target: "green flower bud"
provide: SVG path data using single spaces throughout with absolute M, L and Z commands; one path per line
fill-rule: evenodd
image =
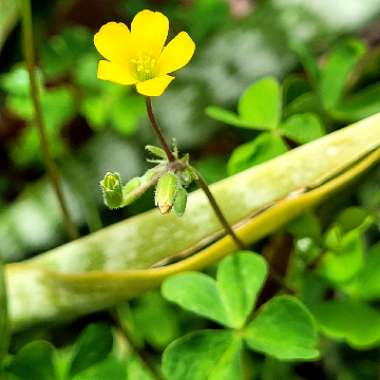
M 102 190 L 104 202 L 108 208 L 113 209 L 121 207 L 123 199 L 123 192 L 121 183 L 121 179 L 119 173 L 107 172 L 100 184 Z
M 181 173 L 179 174 L 182 185 L 185 187 L 189 186 L 192 182 L 193 181 L 193 177 L 189 169 L 184 169 L 186 170 L 181 171 Z
M 152 145 L 149 145 L 145 146 L 145 148 L 147 151 L 151 153 L 157 157 L 158 157 L 165 160 L 166 158 L 167 160 L 167 156 L 164 150 L 158 147 Z
M 178 180 L 176 175 L 172 172 L 168 171 L 160 177 L 156 187 L 155 198 L 155 203 L 158 207 L 161 213 L 161 214 L 165 214 L 171 211 L 176 195 L 178 186 Z
M 179 217 L 181 217 L 184 213 L 186 209 L 187 201 L 187 191 L 181 186 L 179 186 L 177 190 L 177 191 L 174 203 L 173 208 L 174 213 Z

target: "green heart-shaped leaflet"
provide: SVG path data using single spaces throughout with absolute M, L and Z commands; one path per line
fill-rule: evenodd
M 265 260 L 259 255 L 246 251 L 240 251 L 234 255 L 224 258 L 218 268 L 216 281 L 206 275 L 201 273 L 191 272 L 179 274 L 169 278 L 164 283 L 162 287 L 162 293 L 164 297 L 170 301 L 174 302 L 186 309 L 217 322 L 225 326 L 233 328 L 239 328 L 243 326 L 253 306 L 267 274 L 267 266 Z

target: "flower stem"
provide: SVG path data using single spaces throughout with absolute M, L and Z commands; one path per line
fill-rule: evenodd
M 224 215 L 220 208 L 209 187 L 207 183 L 198 171 L 196 171 L 192 166 L 192 168 L 196 173 L 198 178 L 195 180 L 199 188 L 201 188 L 207 197 L 211 206 L 220 222 L 239 248 L 244 249 L 245 247 L 242 241 L 238 237 Z
M 0 258 L 0 379 L 4 379 L 6 375 L 4 374 L 3 369 L 3 365 L 8 349 L 10 338 L 10 331 L 8 309 L 7 292 L 5 274 L 5 268 L 3 263 Z
M 199 188 L 203 190 L 218 219 L 227 232 L 231 237 L 239 248 L 244 249 L 244 245 L 233 230 L 223 213 L 216 200 L 210 190 L 207 183 L 203 178 L 197 170 L 196 173 L 198 178 L 195 180 Z M 152 127 L 159 139 L 163 149 L 167 155 L 167 157 L 170 162 L 174 162 L 176 158 L 174 156 L 170 149 L 162 132 L 158 126 L 157 122 L 154 116 L 152 105 L 150 97 L 146 97 L 146 105 L 148 114 Z M 193 167 L 192 170 L 196 170 Z
M 42 111 L 40 95 L 36 76 L 34 47 L 32 21 L 32 17 L 30 0 L 21 0 L 22 8 L 22 20 L 23 46 L 25 59 L 29 75 L 31 96 L 35 113 L 35 122 L 38 130 L 41 146 L 49 177 L 59 203 L 63 217 L 63 221 L 68 235 L 72 240 L 77 238 L 79 234 L 75 226 L 72 222 L 70 218 L 67 206 L 65 202 L 62 186 L 58 171 L 51 154 L 46 134 Z
M 158 125 L 153 112 L 151 99 L 150 97 L 146 97 L 146 107 L 149 119 L 153 129 L 160 142 L 160 143 L 166 154 L 169 161 L 171 162 L 175 161 L 175 158 L 161 130 Z

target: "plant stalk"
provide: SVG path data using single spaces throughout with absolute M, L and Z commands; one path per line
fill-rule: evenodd
M 198 171 L 196 171 L 197 177 L 198 177 L 195 181 L 200 189 L 201 188 L 207 197 L 216 215 L 220 222 L 239 248 L 244 249 L 245 247 L 242 241 L 238 237 L 224 215 L 220 208 L 209 187 L 207 183 Z M 195 169 L 192 167 L 193 171 Z
M 41 104 L 40 92 L 38 87 L 35 66 L 35 59 L 33 35 L 32 16 L 30 0 L 21 0 L 22 20 L 23 46 L 24 54 L 30 81 L 30 89 L 35 115 L 35 121 L 38 131 L 42 150 L 44 158 L 46 164 L 47 172 L 57 198 L 62 214 L 64 223 L 68 236 L 73 240 L 79 236 L 78 230 L 71 220 L 65 200 L 60 177 L 56 166 L 53 160 L 50 150 L 46 133 Z
M 152 127 L 155 133 L 159 140 L 161 145 L 165 152 L 169 161 L 174 163 L 175 159 L 175 158 L 161 130 L 158 125 L 153 112 L 151 99 L 150 97 L 146 97 L 146 107 L 149 119 Z
M 244 245 L 240 239 L 239 239 L 227 220 L 213 195 L 211 192 L 207 183 L 203 178 L 197 170 L 196 173 L 198 178 L 195 180 L 199 188 L 201 188 L 207 197 L 218 219 L 227 232 L 231 237 L 239 248 L 244 249 Z M 146 105 L 147 111 L 152 127 L 158 138 L 166 154 L 169 161 L 173 163 L 176 159 L 171 151 L 167 142 L 160 128 L 159 127 L 154 115 L 151 101 L 151 97 L 146 97 Z M 191 169 L 195 170 L 194 168 Z
M 0 258 L 0 380 L 6 379 L 6 375 L 3 370 L 3 365 L 8 349 L 10 338 L 10 331 L 9 322 L 8 307 L 6 285 L 6 281 L 4 267 L 4 265 Z

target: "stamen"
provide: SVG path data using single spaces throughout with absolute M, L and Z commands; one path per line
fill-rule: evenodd
M 135 57 L 131 59 L 131 63 L 135 66 L 136 74 L 139 80 L 143 81 L 148 80 L 154 78 L 156 69 L 156 64 L 157 60 L 152 55 L 153 51 L 149 51 L 148 54 L 141 54 L 141 53 L 135 56 Z

